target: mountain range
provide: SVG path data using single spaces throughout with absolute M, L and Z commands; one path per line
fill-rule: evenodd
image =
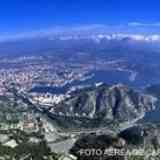
M 73 128 L 83 127 L 85 128 L 90 127 L 94 128 L 102 126 L 107 126 L 109 123 L 114 124 L 113 122 L 118 122 L 118 124 L 122 123 L 126 123 L 131 124 L 144 117 L 145 113 L 153 110 L 156 108 L 156 104 L 157 98 L 150 95 L 145 94 L 135 91 L 132 89 L 120 84 L 111 86 L 104 84 L 97 87 L 89 88 L 82 90 L 77 93 L 75 93 L 72 97 L 65 100 L 61 103 L 54 107 L 54 110 L 52 110 L 52 115 L 55 115 L 54 118 L 58 123 L 64 127 L 75 127 Z

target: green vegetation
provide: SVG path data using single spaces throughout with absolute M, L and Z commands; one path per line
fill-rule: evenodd
M 144 157 L 145 156 L 132 156 L 127 159 L 129 160 L 145 160 Z
M 28 134 L 24 132 L 17 130 L 12 130 L 14 131 L 10 131 L 9 136 L 10 134 L 9 139 L 14 139 L 17 143 L 18 145 L 14 148 L 9 147 L 2 144 L 0 144 L 0 157 L 11 157 L 8 159 L 12 159 L 14 158 L 17 160 L 21 159 L 23 157 L 27 157 L 27 155 L 29 160 L 32 157 L 33 160 L 41 160 L 45 159 L 52 160 L 57 160 L 58 157 L 59 156 L 51 152 L 50 148 L 47 146 L 46 142 L 41 135 L 37 134 Z M 41 138 L 39 142 L 38 143 L 34 143 L 29 141 L 31 137 L 34 138 Z M 6 132 L 5 132 L 6 134 L 8 133 Z

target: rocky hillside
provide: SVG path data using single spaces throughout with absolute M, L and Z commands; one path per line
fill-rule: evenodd
M 160 147 L 160 124 L 155 124 L 148 123 L 144 124 L 140 124 L 136 126 L 127 129 L 123 131 L 116 135 L 110 135 L 104 134 L 102 135 L 90 134 L 81 138 L 78 140 L 70 151 L 70 152 L 78 157 L 78 160 L 96 160 L 100 159 L 105 160 L 152 160 L 150 159 L 159 160 L 160 158 L 160 153 L 158 152 Z
M 135 122 L 137 119 L 142 118 L 145 113 L 145 112 L 156 109 L 155 108 L 155 104 L 156 100 L 157 99 L 152 96 L 143 94 L 135 91 L 123 85 L 118 85 L 110 86 L 106 85 L 102 85 L 100 86 L 95 88 L 79 91 L 81 92 L 77 93 L 70 98 L 64 101 L 60 104 L 56 106 L 54 110 L 54 114 L 56 114 L 55 118 L 59 121 L 64 120 L 62 117 L 65 117 L 65 121 L 67 124 L 67 118 L 70 123 L 71 126 L 72 123 L 80 125 L 78 126 L 85 125 L 86 123 L 86 127 L 91 122 L 93 122 L 92 128 L 95 124 L 97 126 L 96 127 L 103 123 L 108 122 L 118 121 L 119 122 Z

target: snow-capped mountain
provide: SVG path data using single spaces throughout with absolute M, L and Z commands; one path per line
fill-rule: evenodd
M 155 42 L 160 41 L 160 34 L 147 35 L 139 34 L 129 34 L 117 33 L 115 34 L 99 34 L 83 35 L 60 35 L 55 37 L 59 39 L 60 40 L 72 40 L 70 39 L 74 40 L 85 39 L 90 39 L 96 41 L 94 42 L 99 42 L 103 39 L 110 40 L 122 40 L 126 39 L 131 40 L 140 41 L 151 42 Z M 55 39 L 54 35 L 53 37 L 49 37 L 51 41 Z

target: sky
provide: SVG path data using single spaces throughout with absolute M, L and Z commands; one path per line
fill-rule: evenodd
M 87 25 L 99 24 L 108 25 L 125 25 L 147 27 L 158 27 L 159 29 L 160 23 L 160 0 L 0 0 L 0 34 L 7 34 L 21 32 L 27 32 L 49 28 L 57 26 L 62 26 Z

